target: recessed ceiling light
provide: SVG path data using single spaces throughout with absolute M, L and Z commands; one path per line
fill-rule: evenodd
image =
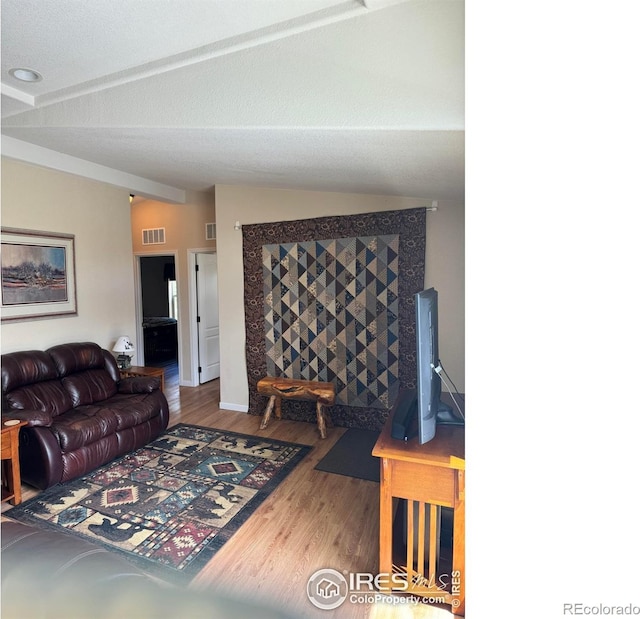
M 24 82 L 36 82 L 42 80 L 42 76 L 37 72 L 31 69 L 25 68 L 15 68 L 8 71 L 12 76 L 17 79 Z

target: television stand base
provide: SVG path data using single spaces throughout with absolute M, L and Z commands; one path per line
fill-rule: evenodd
M 438 409 L 436 420 L 437 425 L 442 425 L 465 426 L 465 421 L 459 415 L 455 413 L 452 407 L 448 405 L 441 402 Z
M 395 439 L 408 441 L 418 435 L 418 403 L 416 390 L 410 389 L 401 389 L 392 413 L 391 437 Z M 440 401 L 438 405 L 438 410 L 436 414 L 436 425 L 459 426 L 465 426 L 465 421 L 454 410 L 450 405 Z

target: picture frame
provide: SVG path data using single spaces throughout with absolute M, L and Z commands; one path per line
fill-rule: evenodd
M 1 297 L 0 314 L 2 322 L 57 318 L 77 315 L 76 275 L 75 270 L 75 236 L 70 234 L 1 227 L 0 232 L 1 251 L 0 255 L 1 269 Z

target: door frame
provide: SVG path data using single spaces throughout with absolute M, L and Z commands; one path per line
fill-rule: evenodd
M 198 304 L 197 295 L 196 262 L 196 255 L 200 253 L 211 254 L 218 254 L 217 249 L 207 248 L 192 248 L 187 250 L 188 262 L 189 315 L 189 332 L 191 349 L 195 354 L 191 354 L 191 375 L 193 378 L 193 386 L 200 385 L 198 368 L 200 359 L 199 348 L 197 313 L 197 308 Z
M 175 250 L 157 250 L 152 252 L 134 252 L 135 265 L 134 274 L 135 296 L 136 342 L 136 356 L 139 365 L 145 365 L 144 352 L 144 333 L 142 325 L 143 320 L 142 299 L 141 258 L 159 256 L 168 256 L 173 257 L 175 266 L 176 276 L 176 285 L 179 299 L 180 297 L 181 283 L 179 276 L 180 271 L 179 266 L 178 252 Z M 180 332 L 180 311 L 176 330 L 179 376 L 179 384 L 182 385 L 183 373 L 182 367 L 183 359 Z

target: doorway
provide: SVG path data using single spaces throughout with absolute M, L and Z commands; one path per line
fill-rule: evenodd
M 175 255 L 148 255 L 139 257 L 141 305 L 142 312 L 142 337 L 145 365 L 156 366 L 171 368 L 177 372 L 178 368 L 178 302 Z
M 196 314 L 198 349 L 198 383 L 202 384 L 220 377 L 219 319 L 218 300 L 218 276 L 217 253 L 209 252 L 196 252 L 195 257 L 196 289 L 197 305 Z

